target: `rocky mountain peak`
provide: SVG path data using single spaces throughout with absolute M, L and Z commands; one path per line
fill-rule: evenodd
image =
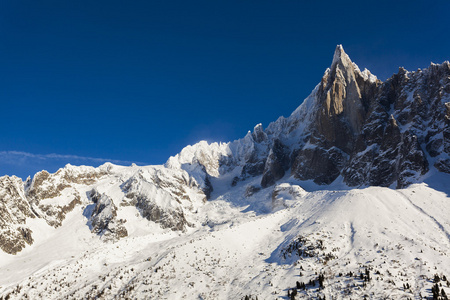
M 254 129 L 252 135 L 253 138 L 256 143 L 260 143 L 267 140 L 267 135 L 264 131 L 261 122 L 254 127 Z
M 337 45 L 334 54 L 332 64 L 330 68 L 331 69 L 335 68 L 338 65 L 344 66 L 344 68 L 350 65 L 352 65 L 352 62 L 350 58 L 346 53 L 344 50 L 342 45 Z
M 397 187 L 403 187 L 415 181 L 429 170 L 429 166 L 424 149 L 433 157 L 440 156 L 434 166 L 442 171 L 449 170 L 445 144 L 448 145 L 449 130 L 446 121 L 447 109 L 446 104 L 450 98 L 449 70 L 448 63 L 433 65 L 423 71 L 411 72 L 399 67 L 399 72 L 383 83 L 367 70 L 361 72 L 359 68 L 344 51 L 342 45 L 337 45 L 331 67 L 326 71 L 314 95 L 315 104 L 308 114 L 313 115 L 312 122 L 307 126 L 305 143 L 293 152 L 294 156 L 292 170 L 294 176 L 302 180 L 311 179 L 320 184 L 329 184 L 341 175 L 346 183 L 353 186 L 363 184 L 389 186 L 397 181 Z
M 250 177 L 262 176 L 260 186 L 265 188 L 273 185 L 287 174 L 289 168 L 291 175 L 300 180 L 312 180 L 319 184 L 330 184 L 340 176 L 349 186 L 370 185 L 390 186 L 395 183 L 397 187 L 403 187 L 417 180 L 429 170 L 429 164 L 426 157 L 425 150 L 433 157 L 439 156 L 434 164 L 438 170 L 445 171 L 450 169 L 450 160 L 446 158 L 450 135 L 448 127 L 449 119 L 450 79 L 449 64 L 433 65 L 426 69 L 411 73 L 403 68 L 384 83 L 366 69 L 361 72 L 359 68 L 345 52 L 341 44 L 335 50 L 331 65 L 309 97 L 287 118 L 280 117 L 277 121 L 270 124 L 265 131 L 260 123 L 243 138 L 226 145 L 228 150 L 213 158 L 219 169 L 226 173 L 238 168 L 242 170 L 233 180 L 233 185 Z M 214 149 L 212 144 L 206 148 Z
M 365 119 L 369 103 L 369 99 L 373 97 L 378 82 L 372 78 L 370 72 L 366 71 L 364 75 L 344 51 L 342 46 L 338 45 L 335 51 L 332 64 L 328 72 L 326 72 L 321 81 L 317 95 L 319 106 L 311 129 L 316 133 L 315 136 L 317 140 L 322 140 L 323 144 L 335 145 L 346 152 L 350 152 L 354 142 L 354 137 L 360 133 Z

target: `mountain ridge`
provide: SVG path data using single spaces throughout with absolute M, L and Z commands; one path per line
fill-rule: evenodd
M 127 179 L 139 185 L 141 181 L 151 183 L 153 194 L 163 188 L 171 187 L 169 199 L 190 198 L 184 186 L 197 189 L 206 202 L 214 189 L 212 178 L 228 177 L 232 174 L 232 180 L 229 180 L 229 188 L 252 177 L 262 176 L 258 184 L 249 186 L 246 196 L 273 185 L 287 174 L 302 181 L 312 180 L 319 185 L 330 184 L 339 177 L 349 186 L 396 186 L 398 189 L 416 182 L 429 171 L 431 165 L 441 172 L 450 172 L 450 63 L 432 64 L 428 69 L 409 72 L 399 67 L 399 72 L 383 83 L 367 70 L 361 71 L 345 52 L 341 44 L 336 47 L 331 65 L 325 72 L 320 83 L 304 101 L 289 117 L 281 117 L 264 128 L 258 123 L 245 137 L 228 143 L 208 143 L 204 141 L 185 147 L 180 153 L 168 159 L 163 166 L 158 167 L 160 176 L 155 175 L 147 182 L 137 175 Z M 17 206 L 26 211 L 24 216 L 44 218 L 50 226 L 60 227 L 66 213 L 72 211 L 76 205 L 82 204 L 81 195 L 73 185 L 93 185 L 99 178 L 110 175 L 113 164 L 106 164 L 98 168 L 68 166 L 52 174 L 45 171 L 39 172 L 12 196 L 11 188 L 8 189 L 10 196 L 18 199 Z M 12 235 L 20 245 L 1 248 L 6 252 L 15 253 L 32 241 L 32 234 L 23 226 L 12 234 L 10 228 L 3 234 L 4 245 Z M 154 221 L 163 215 L 170 216 L 159 209 L 155 210 L 139 200 L 144 196 L 139 192 L 129 193 L 127 197 L 141 210 L 147 206 L 146 217 Z M 181 220 L 175 227 L 181 231 L 187 223 L 183 212 L 171 211 Z M 24 217 L 13 222 L 11 217 L 4 217 L 4 228 L 8 228 L 8 222 L 24 223 Z M 60 203 L 39 204 L 41 200 L 59 198 Z M 175 176 L 177 184 L 166 183 L 172 181 L 167 172 Z M 63 201 L 61 192 L 68 194 Z M 2 177 L 7 182 L 9 177 Z
M 318 273 L 326 274 L 330 290 L 312 288 L 301 293 L 305 297 L 334 294 L 343 288 L 361 299 L 364 295 L 358 281 L 353 287 L 342 285 L 336 275 L 343 268 L 348 272 L 363 272 L 362 267 L 382 269 L 385 252 L 400 260 L 397 267 L 410 271 L 408 264 L 412 254 L 402 252 L 404 236 L 421 261 L 430 261 L 436 269 L 443 263 L 450 262 L 444 251 L 450 247 L 450 223 L 443 213 L 450 208 L 445 184 L 450 173 L 450 62 L 411 72 L 399 67 L 399 72 L 383 83 L 367 70 L 361 71 L 339 44 L 335 50 L 332 62 L 313 91 L 289 117 L 280 117 L 265 128 L 259 123 L 242 138 L 228 143 L 208 143 L 204 141 L 185 147 L 163 165 L 126 167 L 107 163 L 97 168 L 67 165 L 52 174 L 42 171 L 23 182 L 15 176 L 0 176 L 0 245 L 4 268 L 22 267 L 26 275 L 8 274 L 0 287 L 0 295 L 22 299 L 25 290 L 36 298 L 46 294 L 42 289 L 21 289 L 26 285 L 44 284 L 35 274 L 61 274 L 59 281 L 49 282 L 46 278 L 44 288 L 51 287 L 50 298 L 60 298 L 58 291 L 64 291 L 64 298 L 111 298 L 125 296 L 144 298 L 148 295 L 174 297 L 168 283 L 182 285 L 189 277 L 174 271 L 160 279 L 167 281 L 166 285 L 151 284 L 154 274 L 166 267 L 176 268 L 176 261 L 207 282 L 189 279 L 188 291 L 175 289 L 180 294 L 210 298 L 243 297 L 245 288 L 256 289 L 266 276 L 272 278 L 260 289 L 263 296 L 276 295 L 291 289 L 279 276 L 290 277 L 293 285 L 298 264 L 308 265 L 307 277 L 312 281 Z M 414 270 L 415 292 L 404 290 L 394 292 L 400 297 L 427 293 L 427 281 L 419 276 L 433 276 L 424 271 Z M 258 264 L 259 269 L 248 271 L 252 280 L 241 278 L 237 262 L 245 264 L 245 257 Z M 208 275 L 200 275 L 198 264 L 225 282 L 226 292 Z M 68 274 L 82 270 L 89 280 L 78 286 L 79 278 Z M 220 265 L 220 259 L 227 262 L 223 267 L 234 275 L 230 277 L 211 266 Z M 189 266 L 177 260 L 177 248 L 188 258 Z M 422 181 L 427 176 L 434 179 L 440 190 Z M 379 293 L 391 283 L 373 283 Z M 233 258 L 217 249 L 218 244 L 234 253 Z M 45 244 L 54 245 L 60 243 L 67 255 Z M 95 266 L 103 252 L 107 258 L 102 266 Z M 69 266 L 53 267 L 54 261 L 65 261 Z M 231 292 L 234 280 L 240 283 L 238 292 Z M 363 263 L 364 255 L 370 256 L 373 263 Z M 239 233 L 237 244 L 233 244 L 233 232 Z M 255 247 L 246 244 L 245 239 L 254 240 Z M 376 246 L 371 244 L 370 235 L 376 236 Z M 87 269 L 77 261 L 89 261 Z M 201 250 L 204 255 L 199 261 L 196 253 Z M 138 271 L 128 269 L 128 264 L 136 266 Z M 140 281 L 153 288 L 141 288 Z M 28 268 L 21 260 L 33 262 Z M 398 243 L 400 248 L 392 248 L 391 242 Z M 38 255 L 45 256 L 44 262 L 40 263 Z M 380 222 L 394 224 L 391 229 Z M 221 258 L 209 257 L 208 251 Z M 423 230 L 415 221 L 425 224 Z M 11 285 L 21 281 L 20 288 Z M 228 243 L 217 240 L 216 234 Z M 348 284 L 355 284 L 349 275 Z M 133 247 L 147 254 L 135 252 Z M 276 275 L 267 275 L 267 269 Z M 110 285 L 103 284 L 107 277 Z
M 219 166 L 229 166 L 230 161 L 240 160 L 235 165 L 244 164 L 240 178 L 262 174 L 270 171 L 275 174 L 266 174 L 271 179 L 264 181 L 272 184 L 284 175 L 283 171 L 292 168 L 295 177 L 302 180 L 314 180 L 320 184 L 329 184 L 339 176 L 343 176 L 346 183 L 351 186 L 370 185 L 389 186 L 395 182 L 399 188 L 416 181 L 429 170 L 428 156 L 433 158 L 435 167 L 444 172 L 449 170 L 449 149 L 450 65 L 447 61 L 440 65 L 432 64 L 428 69 L 408 72 L 402 68 L 384 83 L 379 80 L 367 70 L 361 72 L 358 66 L 351 61 L 341 45 L 337 45 L 331 67 L 325 71 L 322 81 L 295 111 L 287 118 L 281 117 L 276 121 L 269 124 L 265 131 L 258 125 L 242 139 L 229 143 L 229 149 L 222 145 L 221 157 L 216 153 L 211 156 Z M 288 147 L 290 163 L 288 167 L 281 161 L 286 158 L 274 159 L 273 154 L 266 167 L 268 155 L 275 142 L 278 150 L 284 146 Z M 403 149 L 396 149 L 394 145 L 403 145 Z M 383 152 L 385 155 L 377 155 L 377 151 Z M 375 160 L 377 156 L 387 158 Z M 280 151 L 271 151 L 281 155 Z M 404 169 L 399 165 L 408 165 Z M 271 167 L 279 172 L 272 172 Z M 203 147 L 203 153 L 208 150 Z M 239 145 L 246 144 L 247 148 Z M 372 167 L 375 171 L 369 172 Z M 387 173 L 392 175 L 386 178 Z

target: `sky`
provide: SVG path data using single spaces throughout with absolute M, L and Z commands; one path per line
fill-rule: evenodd
M 110 0 L 42 1 L 5 0 L 0 2 L 0 174 L 16 175 L 25 178 L 43 169 L 53 172 L 68 163 L 98 166 L 107 161 L 119 164 L 161 164 L 185 146 L 202 140 L 226 142 L 241 138 L 259 122 L 265 127 L 280 116 L 287 116 L 299 106 L 320 80 L 326 68 L 330 66 L 336 44 L 342 44 L 346 52 L 361 69 L 367 68 L 382 81 L 397 72 L 400 65 L 411 71 L 450 59 L 449 21 L 450 1 L 289 1 L 211 0 L 123 1 Z

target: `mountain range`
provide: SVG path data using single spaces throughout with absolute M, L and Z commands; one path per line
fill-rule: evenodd
M 259 123 L 241 139 L 226 143 L 208 143 L 204 141 L 186 147 L 162 166 L 120 166 L 107 163 L 97 168 L 67 165 L 53 174 L 43 170 L 25 181 L 15 176 L 0 176 L 0 296 L 4 299 L 110 299 L 114 298 L 149 299 L 403 299 L 447 298 L 450 289 L 450 218 L 450 63 L 432 64 L 426 69 L 410 72 L 402 68 L 384 83 L 367 70 L 361 71 L 338 44 L 331 65 L 311 93 L 289 117 L 280 117 L 265 128 Z

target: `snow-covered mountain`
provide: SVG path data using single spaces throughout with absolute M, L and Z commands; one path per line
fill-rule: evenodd
M 0 177 L 0 297 L 12 299 L 77 299 L 81 298 L 180 299 L 263 299 L 271 298 L 384 299 L 417 299 L 450 293 L 450 216 L 450 155 L 450 66 L 448 62 L 412 72 L 402 69 L 385 82 L 379 80 L 367 70 L 361 71 L 338 45 L 331 65 L 311 94 L 288 118 L 281 117 L 264 129 L 260 123 L 243 138 L 229 143 L 208 143 L 203 141 L 185 148 L 161 166 L 118 166 L 107 163 L 97 168 L 67 165 L 52 175 L 43 170 L 24 183 L 19 177 Z

